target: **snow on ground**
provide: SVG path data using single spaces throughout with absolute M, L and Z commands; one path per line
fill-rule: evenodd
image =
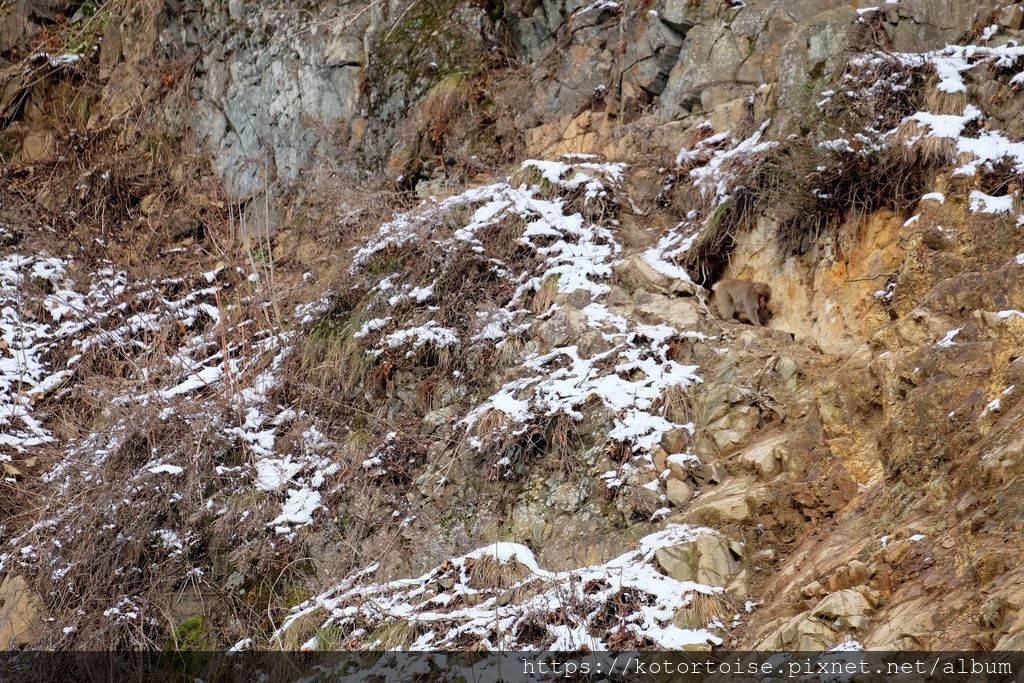
M 529 425 L 560 413 L 577 420 L 584 419 L 579 409 L 594 398 L 617 413 L 616 427 L 608 436 L 613 440 L 631 443 L 636 450 L 649 451 L 667 431 L 681 427 L 652 412 L 652 407 L 666 389 L 677 386 L 686 387 L 700 381 L 695 366 L 683 366 L 668 358 L 667 340 L 677 334 L 677 330 L 663 325 L 654 326 L 638 325 L 627 331 L 608 334 L 617 345 L 609 350 L 584 359 L 576 346 L 558 348 L 546 354 L 529 358 L 523 365 L 536 373 L 507 383 L 496 393 L 468 414 L 466 422 L 470 431 L 483 414 L 492 410 L 501 412 L 517 426 L 512 433 L 522 433 Z
M 609 649 L 609 643 L 631 641 L 659 649 L 678 649 L 690 645 L 719 645 L 723 640 L 709 628 L 683 629 L 671 623 L 676 611 L 690 604 L 696 595 L 713 596 L 723 593 L 723 588 L 674 579 L 661 572 L 654 561 L 657 549 L 688 543 L 703 535 L 716 533 L 710 529 L 685 525 L 669 525 L 666 529 L 642 538 L 635 549 L 602 564 L 558 573 L 541 568 L 529 548 L 513 542 L 497 542 L 448 561 L 418 577 L 375 584 L 370 578 L 378 569 L 376 564 L 356 573 L 320 595 L 294 608 L 273 638 L 279 640 L 304 620 L 312 620 L 337 637 L 334 647 L 349 649 L 380 647 L 379 635 L 387 625 L 400 621 L 416 631 L 411 650 L 468 649 L 479 647 L 490 650 Z M 316 635 L 303 645 L 303 649 L 317 649 L 319 642 Z

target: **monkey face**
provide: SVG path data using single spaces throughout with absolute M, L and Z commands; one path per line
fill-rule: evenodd
M 763 309 L 767 309 L 767 305 L 771 298 L 771 290 L 770 286 L 764 283 L 757 283 L 753 286 L 757 297 L 758 307 Z

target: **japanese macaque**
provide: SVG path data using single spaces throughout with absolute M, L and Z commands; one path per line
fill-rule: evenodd
M 712 288 L 717 309 L 724 320 L 733 320 L 734 316 L 738 320 L 747 322 L 760 327 L 769 316 L 768 303 L 771 298 L 771 287 L 765 283 L 731 279 L 723 279 L 716 283 Z

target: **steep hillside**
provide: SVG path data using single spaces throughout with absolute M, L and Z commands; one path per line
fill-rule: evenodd
M 306 2 L 15 2 L 0 13 L 0 468 L 0 643 L 5 647 L 207 649 L 1021 649 L 1024 645 L 1022 462 L 1024 299 L 1024 127 L 1024 5 L 1009 2 L 756 0 L 542 1 L 378 0 L 310 8 Z M 773 290 L 767 327 L 719 319 L 709 287 L 724 277 L 767 282 Z

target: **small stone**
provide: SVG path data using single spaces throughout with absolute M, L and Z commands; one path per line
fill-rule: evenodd
M 1005 602 L 997 597 L 989 597 L 981 606 L 979 613 L 979 622 L 983 628 L 994 629 L 1000 628 L 1003 624 L 1007 610 L 1007 606 Z
M 668 454 L 664 448 L 656 445 L 652 449 L 652 458 L 655 469 L 659 474 L 665 470 L 668 466 Z
M 99 70 L 99 76 L 101 80 L 107 80 L 111 75 L 117 62 L 121 59 L 123 42 L 120 30 L 121 18 L 116 15 L 112 15 L 105 21 L 100 47 Z
M 693 495 L 694 489 L 689 483 L 675 479 L 667 479 L 666 484 L 668 501 L 677 508 L 682 508 L 689 502 Z
M 823 591 L 822 586 L 819 581 L 812 581 L 801 588 L 801 594 L 806 598 L 812 598 L 821 595 Z
M 241 588 L 245 582 L 245 576 L 241 573 L 237 571 L 233 571 L 227 578 L 225 582 L 225 588 L 229 591 L 233 591 Z
M 721 483 L 726 477 L 726 473 L 724 468 L 719 462 L 709 462 L 702 465 L 696 472 L 695 477 L 700 483 L 713 485 Z
M 999 24 L 1004 27 L 1011 30 L 1019 30 L 1024 27 L 1024 7 L 1018 4 L 1006 7 L 999 13 Z
M 707 624 L 698 611 L 690 606 L 679 608 L 673 618 L 672 623 L 679 628 L 686 629 L 700 629 L 705 628 Z
M 52 160 L 53 156 L 53 149 L 52 140 L 49 135 L 35 133 L 31 133 L 24 138 L 22 145 L 22 160 L 29 163 L 45 163 Z
M 675 454 L 685 452 L 690 441 L 690 437 L 689 432 L 683 429 L 677 428 L 668 431 L 663 436 L 661 442 L 661 447 L 669 454 Z
M 150 216 L 160 211 L 162 205 L 162 201 L 159 194 L 155 193 L 149 193 L 142 198 L 139 205 L 141 212 L 146 216 Z

